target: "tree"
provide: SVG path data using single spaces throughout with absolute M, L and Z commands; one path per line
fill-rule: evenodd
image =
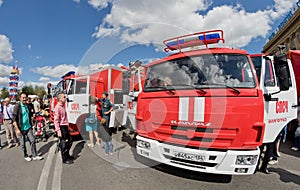
M 22 93 L 27 93 L 25 94 L 29 95 L 35 94 L 35 92 L 32 86 L 32 85 L 28 86 L 25 86 L 21 89 Z
M 26 93 L 28 95 L 37 95 L 37 96 L 42 98 L 45 94 L 46 96 L 46 91 L 44 87 L 40 86 L 35 86 L 33 89 L 32 85 L 28 85 L 30 86 L 25 86 L 20 90 L 18 90 L 18 92 L 19 96 L 21 92 Z M 9 97 L 9 92 L 7 88 L 3 87 L 0 91 L 0 100 L 1 98 L 3 99 L 7 97 Z
M 9 97 L 9 92 L 7 88 L 3 87 L 0 92 L 0 98 L 5 99 L 3 98 Z
M 39 97 L 44 97 L 42 96 L 46 95 L 46 92 L 44 87 L 40 86 L 35 86 L 35 90 L 34 88 L 35 93 L 33 94 L 35 94 Z

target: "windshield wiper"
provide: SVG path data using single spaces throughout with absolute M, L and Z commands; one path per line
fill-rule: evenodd
M 147 87 L 143 90 L 147 92 L 162 91 L 166 91 L 164 90 L 171 92 L 169 93 L 174 94 L 174 90 L 176 90 L 171 86 L 158 86 L 154 87 Z
M 160 86 L 157 88 L 160 88 L 164 90 L 168 90 L 170 93 L 174 94 L 173 90 L 174 92 L 174 88 L 170 86 Z
M 203 85 L 218 85 L 223 86 L 227 88 L 229 88 L 233 90 L 238 94 L 240 94 L 240 91 L 237 89 L 233 87 L 226 84 L 218 83 L 212 83 L 204 82 L 200 84 Z
M 198 90 L 199 90 L 203 93 L 206 94 L 207 92 L 202 88 L 196 85 L 190 85 L 193 87 Z
M 201 91 L 204 95 L 205 94 L 208 93 L 202 88 L 197 85 L 181 84 L 177 86 L 188 86 Z

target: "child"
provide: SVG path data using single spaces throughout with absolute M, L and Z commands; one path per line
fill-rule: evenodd
M 88 117 L 85 119 L 86 131 L 90 132 L 89 133 L 90 143 L 86 145 L 88 145 L 90 147 L 94 147 L 94 138 L 93 138 L 95 134 L 96 140 L 96 145 L 100 145 L 100 139 L 97 131 L 98 121 L 95 113 L 90 113 Z

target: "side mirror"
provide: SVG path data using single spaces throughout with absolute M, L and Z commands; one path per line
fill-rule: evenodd
M 276 98 L 272 98 L 272 95 L 270 94 L 264 94 L 264 97 L 265 101 L 277 101 L 280 99 Z
M 290 81 L 290 76 L 288 64 L 287 58 L 285 54 L 279 54 L 281 55 L 276 55 L 274 58 L 275 70 L 278 77 L 279 86 L 281 91 L 285 91 L 289 89 L 290 84 L 289 79 Z
M 122 90 L 123 94 L 129 94 L 130 90 L 130 82 L 129 78 L 131 77 L 131 71 L 123 71 L 122 74 L 123 79 L 122 82 Z
M 279 76 L 278 81 L 279 79 L 279 84 L 280 90 L 285 91 L 289 89 L 289 77 L 288 68 L 289 67 L 285 66 L 280 68 L 280 72 L 281 74 Z
M 123 71 L 122 74 L 122 78 L 125 79 L 125 78 L 128 79 L 131 77 L 131 71 Z
M 73 102 L 73 100 L 71 100 L 68 98 L 67 97 L 67 102 Z

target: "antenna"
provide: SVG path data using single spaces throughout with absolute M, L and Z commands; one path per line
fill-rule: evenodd
M 234 49 L 233 44 L 232 30 L 231 29 L 230 34 L 231 45 L 232 47 L 230 48 Z

